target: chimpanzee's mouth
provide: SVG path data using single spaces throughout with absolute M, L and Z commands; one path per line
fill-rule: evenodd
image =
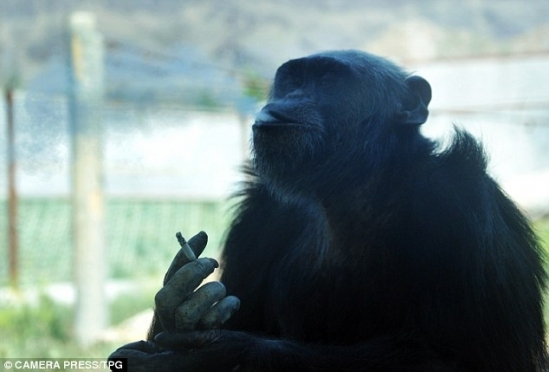
M 300 123 L 293 119 L 279 112 L 271 110 L 266 110 L 264 109 L 259 112 L 255 119 L 254 126 L 270 126 L 293 125 L 299 125 Z

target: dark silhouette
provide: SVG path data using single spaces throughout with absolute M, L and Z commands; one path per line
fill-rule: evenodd
M 253 127 L 253 163 L 249 171 L 252 178 L 241 194 L 242 200 L 227 237 L 222 262 L 222 282 L 227 288 L 215 283 L 192 294 L 199 281 L 217 266 L 210 259 L 175 260 L 166 278 L 166 285 L 157 296 L 157 323 L 151 328 L 150 340 L 127 345 L 115 352 L 112 357 L 129 357 L 134 370 L 181 371 L 543 371 L 546 367 L 542 298 L 545 279 L 540 247 L 527 220 L 487 174 L 483 149 L 469 134 L 456 129 L 452 144 L 445 149 L 420 134 L 419 128 L 427 119 L 432 89 L 422 77 L 411 76 L 387 60 L 358 51 L 335 51 L 289 61 L 278 69 L 267 105 L 260 112 Z M 203 232 L 188 242 L 198 256 L 206 243 Z

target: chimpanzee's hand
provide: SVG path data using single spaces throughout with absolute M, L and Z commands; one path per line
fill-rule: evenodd
M 202 258 L 194 259 L 185 252 L 185 247 L 182 247 L 173 260 L 164 278 L 164 287 L 155 295 L 155 318 L 149 334 L 149 340 L 162 331 L 177 331 L 182 332 L 200 329 L 213 329 L 218 327 L 230 318 L 234 312 L 238 310 L 240 303 L 239 299 L 233 296 L 226 296 L 225 286 L 219 282 L 211 282 L 204 285 L 195 291 L 202 281 L 218 267 L 218 262 L 210 258 Z M 207 234 L 201 231 L 187 242 L 196 257 L 202 253 L 207 243 Z
M 255 356 L 255 360 L 262 357 L 254 354 L 254 350 L 261 350 L 270 355 L 270 345 L 275 345 L 274 341 L 268 342 L 262 342 L 260 338 L 243 332 L 220 330 L 210 330 L 206 331 L 182 332 L 167 332 L 159 334 L 154 342 L 146 341 L 135 342 L 121 347 L 112 354 L 108 359 L 128 358 L 128 370 L 134 372 L 166 372 L 189 371 L 197 372 L 224 371 L 235 371 L 245 367 L 250 360 L 250 356 Z M 260 345 L 259 349 L 253 345 Z

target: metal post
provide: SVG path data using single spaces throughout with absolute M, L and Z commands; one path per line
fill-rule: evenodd
M 18 198 L 16 186 L 16 167 L 15 144 L 14 104 L 13 99 L 13 90 L 9 85 L 5 94 L 6 101 L 7 123 L 7 146 L 8 168 L 8 224 L 9 246 L 9 275 L 10 285 L 16 290 L 19 284 L 18 269 L 18 215 L 17 211 L 18 203 Z

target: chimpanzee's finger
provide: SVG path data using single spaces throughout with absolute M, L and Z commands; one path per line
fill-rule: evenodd
M 188 244 L 190 245 L 196 256 L 197 258 L 201 255 L 205 248 L 207 244 L 208 240 L 208 236 L 204 231 L 200 231 L 200 232 L 188 240 Z
M 190 331 L 195 329 L 204 312 L 217 302 L 224 298 L 226 294 L 225 286 L 219 282 L 211 282 L 204 285 L 198 289 L 183 302 L 175 311 L 175 315 L 176 331 Z
M 186 249 L 184 246 L 178 252 L 172 261 L 169 268 L 164 277 L 163 285 L 165 285 L 171 278 L 180 267 L 193 260 L 187 256 Z M 187 243 L 191 248 L 196 258 L 202 254 L 206 246 L 208 241 L 208 237 L 205 232 L 201 231 L 190 239 Z
M 191 294 L 200 283 L 218 267 L 218 263 L 214 259 L 208 258 L 200 258 L 185 265 L 177 271 L 161 290 L 156 293 L 155 300 L 155 310 L 165 330 L 175 330 L 175 321 L 174 317 L 176 308 Z
M 116 352 L 120 351 L 131 352 L 146 354 L 150 354 L 157 353 L 163 351 L 158 345 L 148 341 L 137 341 L 124 345 L 115 351 Z
M 159 372 L 169 372 L 174 371 L 174 363 L 177 367 L 177 371 L 182 365 L 181 360 L 184 360 L 186 354 L 179 352 L 179 353 L 163 348 L 159 347 L 157 343 L 148 342 L 144 341 L 140 341 L 125 345 L 116 350 L 108 358 L 109 362 L 116 363 L 120 361 L 125 364 L 128 371 L 137 372 L 148 372 L 152 371 Z M 120 369 L 114 364 L 115 368 L 110 368 L 114 371 Z
M 237 297 L 233 296 L 227 296 L 221 300 L 205 311 L 201 318 L 199 322 L 199 328 L 208 330 L 218 328 L 228 320 L 235 312 L 239 310 L 240 306 L 240 301 Z

